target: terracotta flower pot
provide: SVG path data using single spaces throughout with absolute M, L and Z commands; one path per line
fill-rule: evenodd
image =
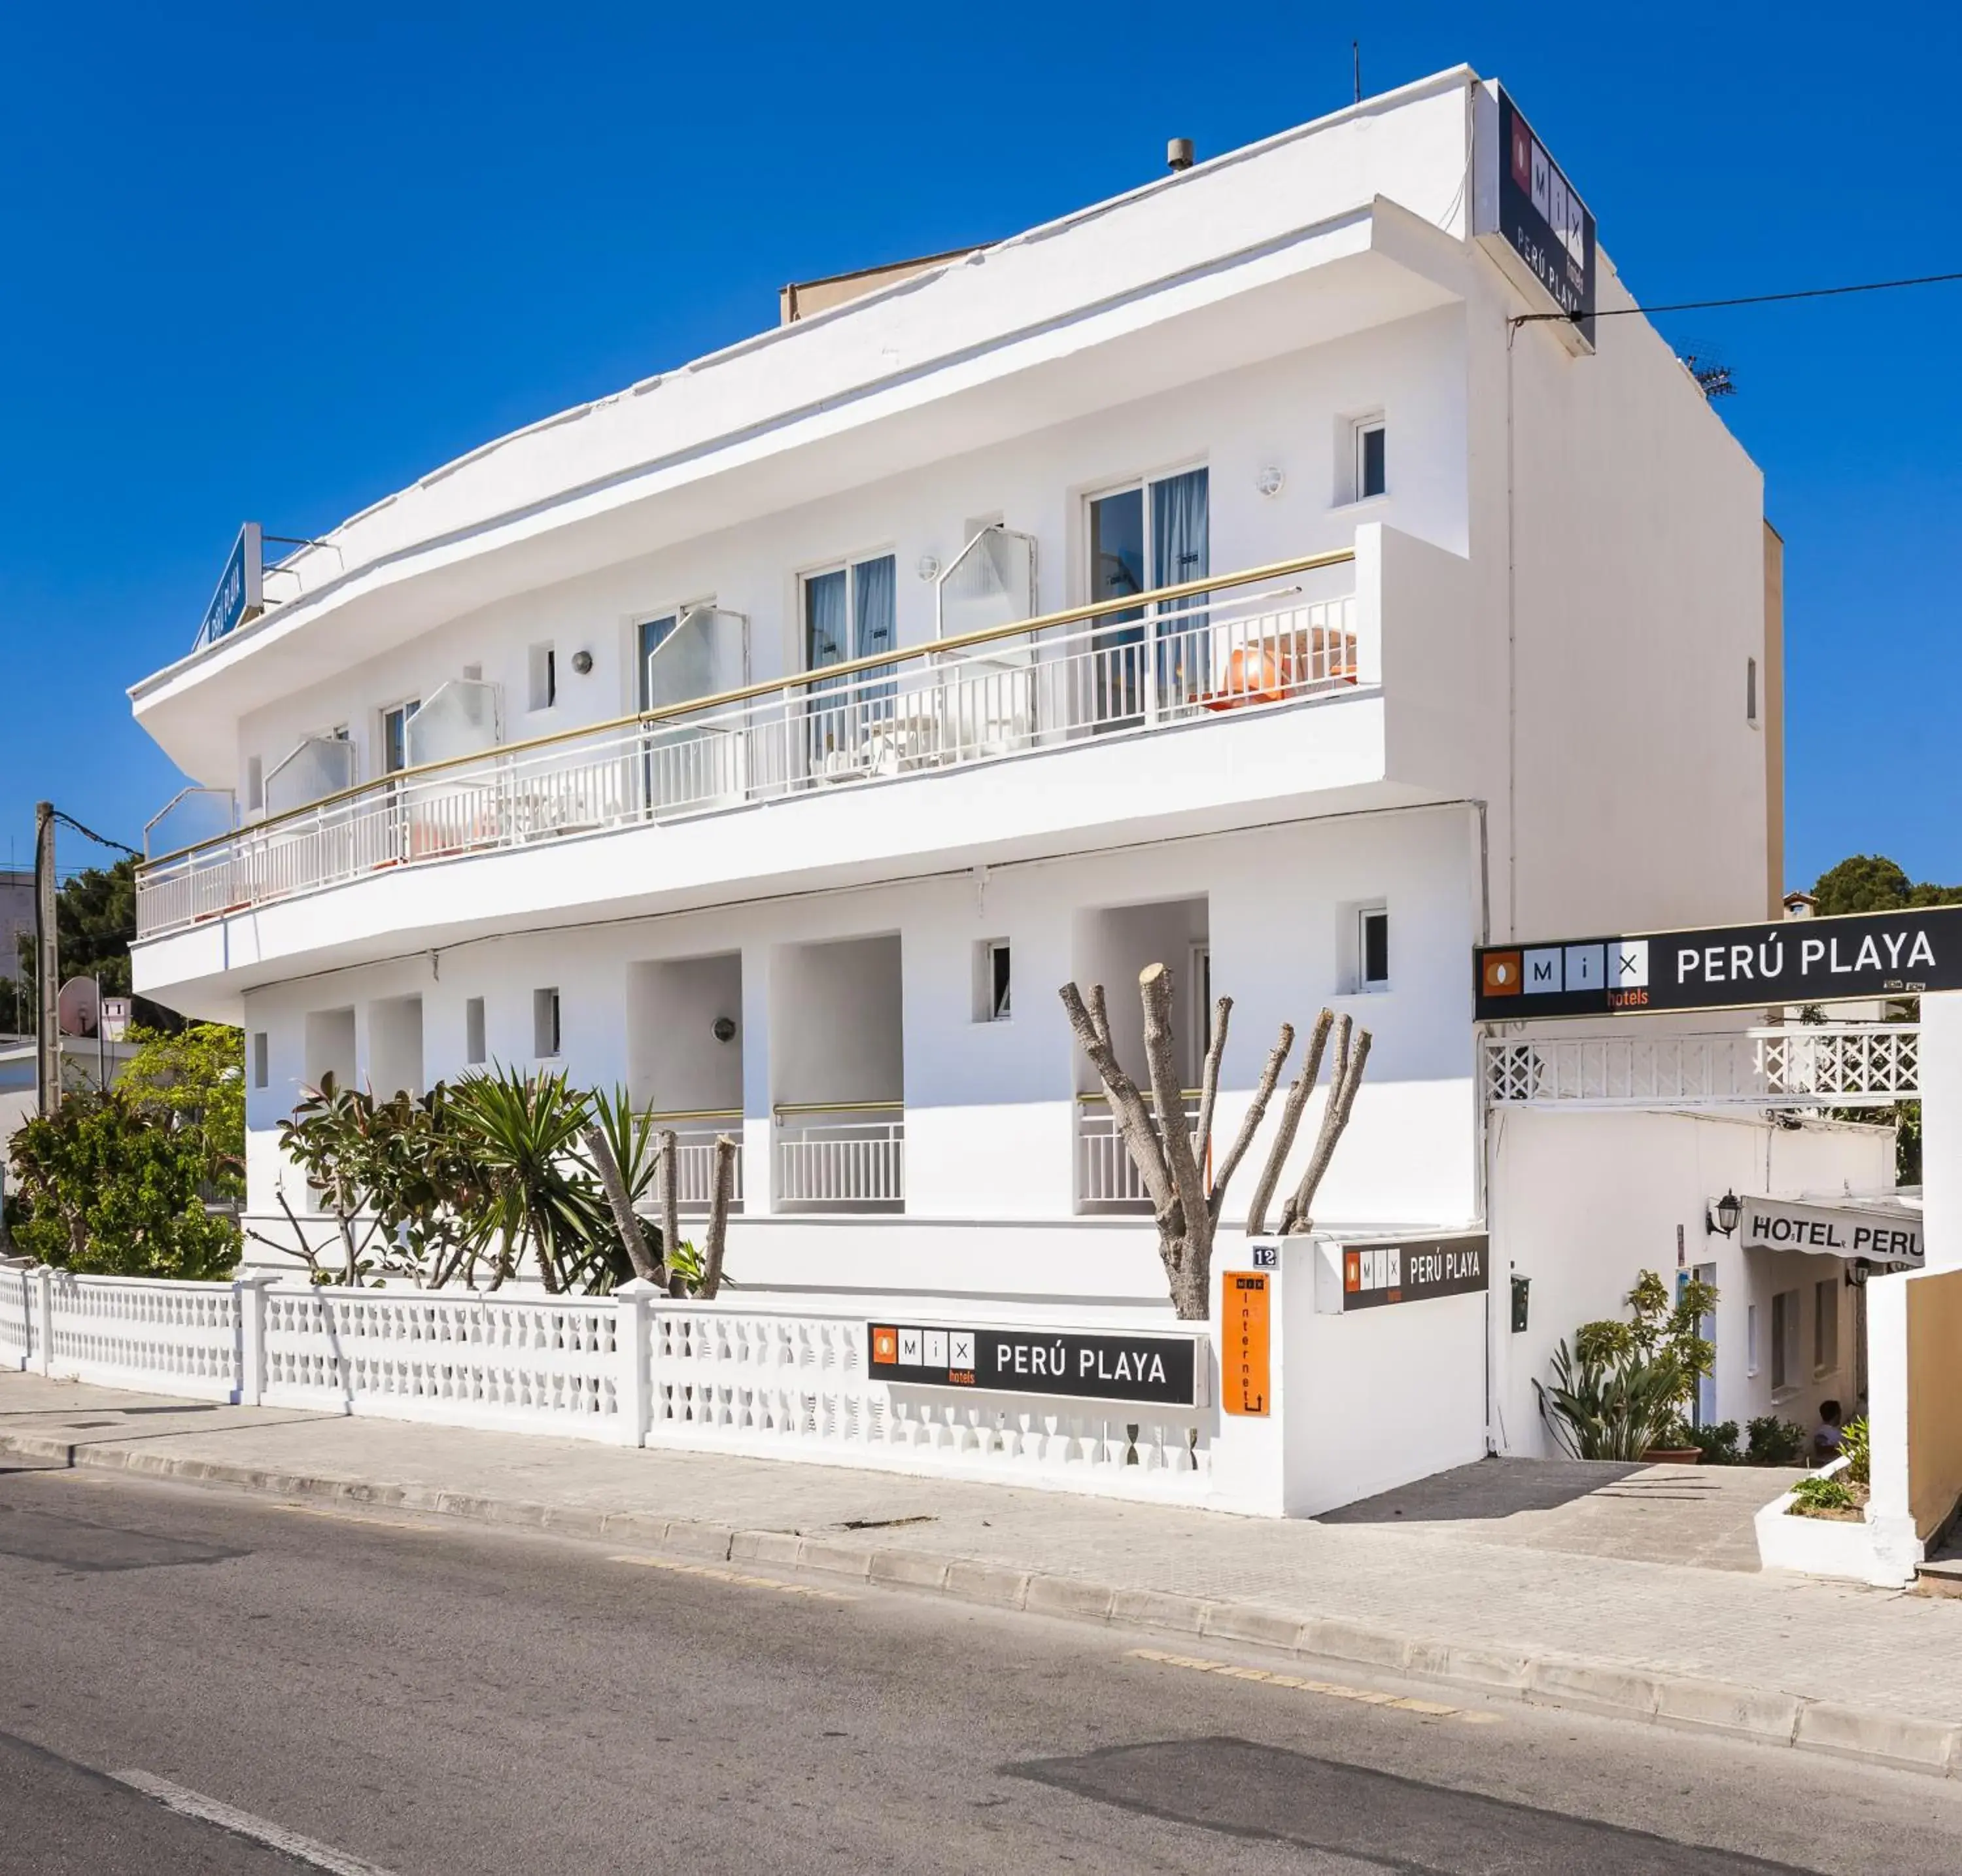
M 1642 1454 L 1642 1462 L 1647 1464 L 1669 1464 L 1692 1465 L 1699 1463 L 1703 1456 L 1700 1448 L 1691 1446 L 1684 1448 L 1656 1447 L 1647 1449 Z

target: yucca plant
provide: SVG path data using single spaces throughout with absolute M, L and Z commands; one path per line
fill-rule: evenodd
M 1564 1340 L 1554 1354 L 1551 1385 L 1535 1380 L 1542 1414 L 1564 1449 L 1579 1459 L 1638 1460 L 1650 1449 L 1675 1443 L 1699 1379 L 1711 1371 L 1714 1349 L 1700 1334 L 1700 1320 L 1714 1311 L 1718 1297 L 1714 1286 L 1694 1280 L 1683 1283 L 1673 1302 L 1660 1277 L 1644 1270 L 1625 1300 L 1631 1313 L 1629 1322 L 1606 1320 L 1585 1324 L 1576 1332 L 1571 1350 Z
M 493 1289 L 513 1274 L 522 1251 L 530 1249 L 548 1293 L 611 1287 L 610 1229 L 602 1220 L 603 1204 L 578 1153 L 582 1130 L 588 1120 L 588 1098 L 570 1087 L 564 1072 L 532 1076 L 509 1068 L 471 1075 L 457 1083 L 450 1096 L 451 1114 L 465 1134 L 483 1178 L 476 1220 L 484 1240 L 497 1245 Z

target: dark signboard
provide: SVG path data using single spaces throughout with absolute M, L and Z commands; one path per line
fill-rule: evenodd
M 1182 1406 L 1196 1405 L 1200 1372 L 1197 1337 L 1015 1328 L 868 1324 L 868 1373 L 874 1379 L 938 1386 Z
M 1481 1233 L 1392 1242 L 1371 1242 L 1341 1245 L 1342 1309 L 1347 1311 L 1481 1292 L 1488 1287 L 1489 1248 L 1487 1235 Z
M 222 577 L 203 615 L 195 646 L 203 646 L 225 636 L 263 611 L 261 530 L 258 523 L 245 523 L 228 558 Z
M 1962 905 L 1523 945 L 1481 947 L 1475 951 L 1475 1008 L 1477 1021 L 1685 1012 L 1887 999 L 1962 988 Z
M 1571 330 L 1591 349 L 1594 339 L 1596 264 L 1596 229 L 1593 215 L 1503 88 L 1488 84 L 1480 97 L 1475 132 L 1478 175 L 1474 229 L 1512 276 L 1540 289 L 1555 310 L 1569 315 Z

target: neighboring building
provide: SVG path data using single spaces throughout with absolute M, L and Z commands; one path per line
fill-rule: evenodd
M 322 1072 L 416 1089 L 488 1062 L 562 1069 L 678 1117 L 698 1171 L 718 1128 L 743 1146 L 731 1267 L 745 1283 L 1094 1299 L 1162 1296 L 1152 1232 L 1055 993 L 1065 979 L 1103 981 L 1140 1069 L 1136 973 L 1158 959 L 1178 973 L 1194 1067 L 1209 990 L 1236 999 L 1219 1124 L 1230 1136 L 1277 1027 L 1331 1003 L 1375 1031 L 1369 1077 L 1318 1208 L 1347 1226 L 1459 1227 L 1485 1216 L 1487 1149 L 1469 969 L 1475 942 L 1761 918 L 1782 888 L 1778 546 L 1763 520 L 1762 476 L 1646 318 L 1601 318 L 1589 353 L 1475 232 L 1496 97 L 1461 68 L 1207 162 L 983 250 L 786 292 L 782 326 L 488 444 L 372 507 L 264 575 L 266 611 L 134 687 L 138 720 L 199 782 L 237 792 L 241 832 L 142 872 L 134 971 L 140 992 L 248 1031 L 248 1211 L 264 1231 L 306 1189 L 277 1155 L 276 1125 Z M 1564 1222 L 1593 1314 L 1675 1247 L 1579 1213 Z M 1634 303 L 1585 222 L 1586 257 L 1603 312 Z M 1037 627 L 935 653 L 938 641 L 1036 618 Z M 1557 179 L 1529 136 L 1513 160 Z
M 21 976 L 20 952 L 23 940 L 30 944 L 36 929 L 34 876 L 31 870 L 0 870 L 0 977 L 17 983 Z

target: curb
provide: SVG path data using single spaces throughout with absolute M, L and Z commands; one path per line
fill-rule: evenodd
M 1245 1603 L 1213 1601 L 1037 1572 L 963 1558 L 782 1531 L 746 1529 L 643 1512 L 607 1512 L 331 1477 L 299 1475 L 10 1432 L 0 1434 L 0 1456 L 234 1489 L 244 1493 L 443 1516 L 490 1526 L 628 1542 L 688 1558 L 813 1571 L 887 1587 L 930 1590 L 960 1601 L 1088 1623 L 1148 1628 L 1392 1671 L 1416 1680 L 1687 1731 L 1707 1732 L 1940 1777 L 1962 1777 L 1962 1725 L 1585 1657 L 1459 1644 Z

